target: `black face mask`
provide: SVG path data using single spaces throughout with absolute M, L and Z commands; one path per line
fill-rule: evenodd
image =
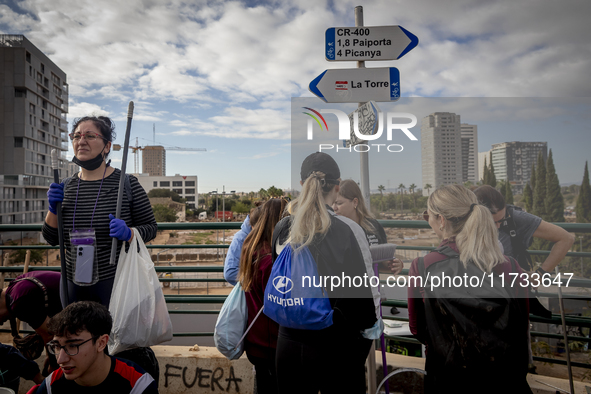
M 72 162 L 89 171 L 92 171 L 97 169 L 100 167 L 104 160 L 104 158 L 102 154 L 106 145 L 105 143 L 105 146 L 98 155 L 94 158 L 89 160 L 83 161 L 79 160 L 75 155 L 73 159 L 72 158 Z

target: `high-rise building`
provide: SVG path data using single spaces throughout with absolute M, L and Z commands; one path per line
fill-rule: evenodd
M 421 126 L 422 183 L 424 196 L 428 193 L 425 185 L 429 184 L 432 190 L 444 185 L 455 184 L 463 184 L 462 151 L 462 132 L 460 124 L 460 116 L 454 113 L 444 112 L 436 112 L 423 118 Z
M 166 152 L 164 147 L 160 146 L 147 146 L 143 148 L 142 155 L 142 172 L 150 175 L 151 176 L 166 176 Z
M 48 210 L 46 193 L 53 178 L 51 155 L 53 148 L 58 151 L 58 165 L 60 169 L 60 178 L 71 176 L 71 168 L 67 166 L 66 154 L 69 144 L 67 134 L 68 88 L 65 73 L 23 35 L 0 35 L 0 79 L 3 88 L 0 94 L 0 203 L 0 224 L 17 224 L 42 223 Z
M 461 138 L 462 150 L 461 154 L 462 166 L 462 179 L 463 183 L 468 182 L 475 184 L 479 181 L 478 175 L 479 173 L 478 168 L 478 146 L 477 125 L 472 125 L 463 123 L 460 125 L 461 131 Z
M 495 176 L 497 180 L 509 181 L 512 186 L 512 190 L 513 194 L 522 194 L 525 186 L 530 180 L 532 165 L 536 164 L 538 155 L 541 151 L 545 161 L 547 158 L 547 142 L 507 142 L 492 145 L 492 159 Z

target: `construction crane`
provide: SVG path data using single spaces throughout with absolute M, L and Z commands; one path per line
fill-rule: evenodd
M 129 147 L 134 155 L 134 173 L 138 174 L 139 160 L 139 151 L 144 150 L 147 146 L 139 146 L 138 137 L 136 137 L 136 142 L 135 146 L 129 146 Z M 184 148 L 176 146 L 168 146 L 164 144 L 159 143 L 159 145 L 163 146 L 165 150 L 186 151 L 208 151 L 204 148 Z M 113 148 L 114 151 L 118 151 L 122 149 L 121 145 L 115 144 L 114 143 Z M 154 126 L 154 137 L 155 135 L 155 124 Z M 155 140 L 153 144 L 156 144 Z

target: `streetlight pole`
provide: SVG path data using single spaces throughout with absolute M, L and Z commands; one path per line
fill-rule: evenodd
M 216 187 L 216 191 L 209 192 L 211 193 L 209 194 L 215 193 L 216 197 L 216 209 L 215 218 L 217 222 L 218 216 L 218 190 Z M 216 245 L 219 244 L 219 230 L 216 230 Z M 220 248 L 216 249 L 217 253 L 217 256 L 215 257 L 219 257 L 219 249 Z
M 583 277 L 584 272 L 583 271 L 583 257 L 580 258 L 581 273 L 581 277 Z M 580 242 L 580 252 L 583 252 L 582 242 L 583 236 L 579 236 Z

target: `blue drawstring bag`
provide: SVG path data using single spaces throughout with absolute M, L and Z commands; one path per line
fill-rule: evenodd
M 240 282 L 238 282 L 228 296 L 221 309 L 215 326 L 214 337 L 214 342 L 217 349 L 230 360 L 238 359 L 244 353 L 244 346 L 243 335 L 247 326 L 248 320 L 248 311 L 245 294 L 241 286 Z
M 283 249 L 274 263 L 264 294 L 264 313 L 281 326 L 296 329 L 319 330 L 329 327 L 333 324 L 333 310 L 326 292 L 324 288 L 315 286 L 320 283 L 318 275 L 317 265 L 307 246 L 296 252 L 293 251 L 292 247 L 289 243 Z

